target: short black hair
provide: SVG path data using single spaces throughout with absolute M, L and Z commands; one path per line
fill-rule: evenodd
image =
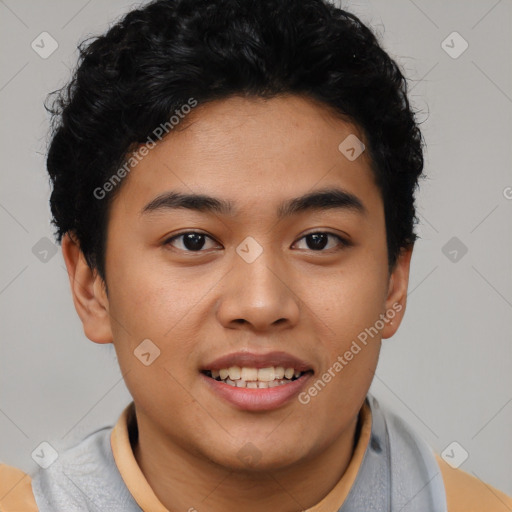
M 382 48 L 373 32 L 354 15 L 324 0 L 157 0 L 129 12 L 103 35 L 85 41 L 79 45 L 79 60 L 71 81 L 66 86 L 50 95 L 46 107 L 51 112 L 53 129 L 47 160 L 52 189 L 50 203 L 58 243 L 65 233 L 74 234 L 89 266 L 105 278 L 104 259 L 109 206 L 120 185 L 102 199 L 96 193 L 125 163 L 132 148 L 147 141 L 156 128 L 169 122 L 169 116 L 192 99 L 200 104 L 237 95 L 271 98 L 286 94 L 302 95 L 320 102 L 344 119 L 348 119 L 362 129 L 376 182 L 382 195 L 384 207 L 389 270 L 394 267 L 401 248 L 411 246 L 418 237 L 414 232 L 415 216 L 414 192 L 423 169 L 423 139 L 407 96 L 407 82 L 398 65 Z

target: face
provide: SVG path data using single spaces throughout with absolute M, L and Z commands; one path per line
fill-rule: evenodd
M 410 252 L 401 257 L 393 274 L 389 276 L 383 203 L 365 152 L 353 160 L 337 148 L 350 134 L 364 140 L 363 134 L 353 125 L 331 115 L 320 105 L 295 95 L 268 100 L 235 97 L 196 107 L 184 121 L 185 125 L 157 144 L 130 172 L 110 208 L 105 264 L 108 298 L 103 292 L 96 276 L 92 293 L 99 306 L 82 315 L 86 334 L 97 343 L 113 341 L 125 381 L 135 401 L 139 421 L 167 443 L 231 468 L 244 466 L 244 450 L 256 450 L 260 469 L 285 467 L 317 455 L 334 443 L 355 421 L 375 371 L 382 338 L 393 335 L 404 312 Z M 209 196 L 193 200 L 183 195 Z

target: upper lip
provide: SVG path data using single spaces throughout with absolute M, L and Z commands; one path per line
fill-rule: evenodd
M 241 352 L 231 353 L 220 357 L 204 365 L 201 369 L 202 371 L 211 370 L 219 370 L 234 366 L 256 368 L 276 367 L 293 368 L 298 371 L 304 372 L 312 370 L 312 366 L 305 361 L 290 354 L 280 351 L 274 351 L 261 354 L 253 352 Z

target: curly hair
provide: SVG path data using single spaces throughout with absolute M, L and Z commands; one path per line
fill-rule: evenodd
M 93 193 L 125 162 L 130 149 L 146 140 L 156 127 L 168 121 L 170 114 L 193 97 L 199 104 L 239 95 L 269 98 L 284 94 L 300 94 L 320 102 L 343 118 L 354 122 L 364 133 L 375 179 L 383 198 L 389 267 L 391 271 L 402 248 L 412 245 L 417 238 L 413 228 L 416 222 L 414 193 L 423 169 L 423 139 L 407 96 L 407 82 L 396 62 L 383 50 L 372 31 L 353 14 L 336 7 L 325 0 L 158 0 L 129 12 L 103 35 L 80 43 L 78 64 L 71 80 L 64 88 L 51 94 L 46 108 L 51 112 L 53 130 L 47 160 L 52 189 L 50 204 L 58 243 L 66 233 L 74 234 L 89 266 L 105 278 L 104 258 L 109 206 L 119 187 L 101 201 Z

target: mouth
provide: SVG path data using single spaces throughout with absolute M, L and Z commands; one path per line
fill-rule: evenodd
M 257 411 L 276 409 L 290 402 L 305 387 L 307 382 L 314 374 L 313 367 L 304 361 L 283 352 L 275 352 L 264 354 L 259 354 L 244 352 L 237 352 L 220 358 L 202 367 L 200 371 L 203 381 L 216 398 L 228 403 L 240 410 Z
M 277 367 L 272 366 L 263 368 L 247 367 L 232 366 L 218 370 L 203 370 L 202 372 L 205 376 L 233 387 L 252 389 L 266 389 L 286 385 L 299 379 L 306 374 L 313 374 L 312 370 L 303 371 L 290 367 L 277 366 Z

